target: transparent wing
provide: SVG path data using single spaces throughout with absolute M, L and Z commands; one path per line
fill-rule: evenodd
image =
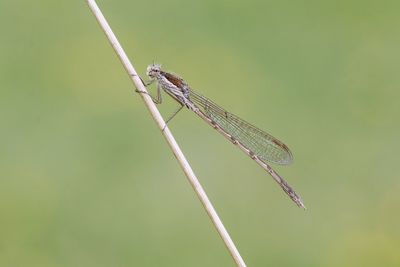
M 239 141 L 242 145 L 246 147 L 262 160 L 282 165 L 290 164 L 293 160 L 292 154 L 287 146 L 282 142 L 267 133 L 229 112 L 228 112 L 207 98 L 191 90 L 190 89 L 189 98 L 203 113 L 217 124 L 224 131 Z

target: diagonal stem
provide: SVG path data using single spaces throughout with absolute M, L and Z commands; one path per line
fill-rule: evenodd
M 218 215 L 193 171 L 166 124 L 156 106 L 149 95 L 142 81 L 136 72 L 134 68 L 107 22 L 101 11 L 94 0 L 87 0 L 89 7 L 103 30 L 122 63 L 125 69 L 129 75 L 137 90 L 139 91 L 142 98 L 152 117 L 158 126 L 179 163 L 192 187 L 195 191 L 216 229 L 223 240 L 227 249 L 229 251 L 237 266 L 244 267 L 246 265 Z

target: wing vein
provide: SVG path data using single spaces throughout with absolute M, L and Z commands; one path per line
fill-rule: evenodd
M 283 165 L 290 164 L 293 160 L 292 153 L 286 145 L 271 135 L 231 113 L 225 110 L 209 99 L 190 89 L 189 94 L 189 98 L 207 117 L 213 121 L 222 129 L 259 157 L 261 160 Z

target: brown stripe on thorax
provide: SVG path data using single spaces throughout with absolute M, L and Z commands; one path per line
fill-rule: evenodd
M 184 80 L 172 74 L 165 72 L 161 71 L 160 73 L 170 82 L 174 85 L 179 88 L 183 88 L 185 85 Z

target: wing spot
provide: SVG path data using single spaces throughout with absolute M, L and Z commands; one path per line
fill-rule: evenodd
M 275 139 L 271 141 L 273 142 L 273 143 L 282 148 L 285 150 L 288 150 L 288 147 L 283 143 L 278 140 Z

